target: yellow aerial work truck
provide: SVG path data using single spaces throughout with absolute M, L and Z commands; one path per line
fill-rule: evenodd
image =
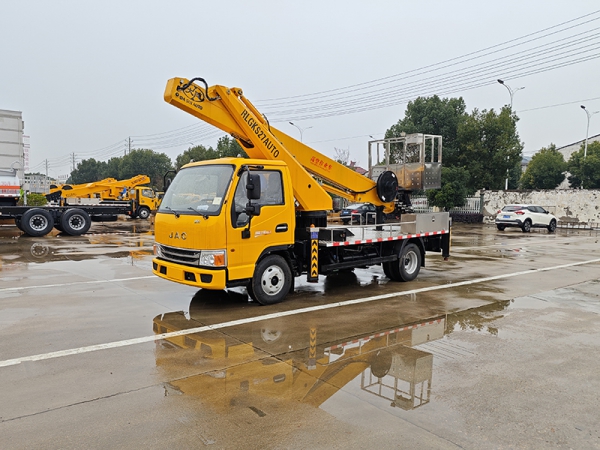
M 164 97 L 167 102 L 231 134 L 243 147 L 249 158 L 228 158 L 191 163 L 183 167 L 175 176 L 165 193 L 155 219 L 155 256 L 152 271 L 161 278 L 201 288 L 217 290 L 244 285 L 253 299 L 263 305 L 279 302 L 293 289 L 294 277 L 306 274 L 308 281 L 318 281 L 318 275 L 381 264 L 386 275 L 394 281 L 409 281 L 415 279 L 425 262 L 426 251 L 441 252 L 444 257 L 449 257 L 450 220 L 448 213 L 411 214 L 407 194 L 416 188 L 439 187 L 441 170 L 441 136 L 415 135 L 377 142 L 377 164 L 369 164 L 368 176 L 362 175 L 305 145 L 272 126 L 244 96 L 241 89 L 216 85 L 209 87 L 203 79 L 174 78 L 168 81 Z M 377 211 L 355 226 L 327 226 L 327 212 L 333 208 L 331 193 L 355 203 L 366 202 L 375 205 Z
M 65 184 L 51 187 L 50 192 L 46 197 L 51 201 L 58 201 L 61 205 L 102 204 L 113 204 L 128 203 L 132 205 L 132 218 L 138 217 L 146 220 L 154 210 L 155 211 L 160 203 L 159 195 L 150 187 L 144 185 L 149 184 L 151 180 L 147 175 L 138 175 L 129 179 L 119 180 L 108 178 L 94 182 L 79 184 Z

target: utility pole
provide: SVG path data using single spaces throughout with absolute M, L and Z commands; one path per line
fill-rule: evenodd
M 129 137 L 128 142 L 128 154 L 132 153 L 131 152 L 131 150 L 132 142 L 131 137 Z
M 75 153 L 73 151 L 72 156 L 72 171 L 74 171 L 76 167 L 75 165 L 76 163 Z
M 49 188 L 48 170 L 48 159 L 46 159 L 45 162 L 45 184 L 44 189 Z M 48 191 L 49 193 L 49 190 Z

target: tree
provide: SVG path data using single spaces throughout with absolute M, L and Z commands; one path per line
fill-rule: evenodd
M 468 188 L 470 176 L 469 172 L 465 168 L 459 167 L 442 167 L 442 185 L 441 189 L 431 190 L 427 190 L 427 198 L 430 205 L 442 208 L 447 211 L 454 207 L 464 206 L 467 196 L 473 195 L 475 191 Z
M 570 174 L 568 178 L 571 187 L 578 188 L 595 189 L 600 188 L 600 142 L 596 141 L 588 144 L 587 153 L 584 159 L 584 147 L 583 143 L 580 150 L 572 154 L 567 165 Z
M 522 152 L 523 146 L 516 129 L 517 116 L 511 111 L 510 107 L 503 107 L 498 115 L 493 109 L 480 111 L 476 109 L 459 124 L 457 139 L 459 150 L 454 161 L 454 165 L 467 168 L 470 174 L 469 189 L 476 190 L 480 188 L 491 189 L 500 189 L 504 188 L 507 172 L 519 165 L 522 159 Z M 444 155 L 444 162 L 448 165 Z
M 163 189 L 163 178 L 165 173 L 173 168 L 170 158 L 165 153 L 158 153 L 149 149 L 136 149 L 121 158 L 119 174 L 119 179 L 127 179 L 141 174 L 149 176 L 151 180 L 151 186 L 159 190 Z
M 335 161 L 343 165 L 348 167 L 350 164 L 350 151 L 348 147 L 348 149 L 344 149 L 334 148 L 335 157 L 334 158 Z
M 106 163 L 98 161 L 92 158 L 86 160 L 82 160 L 72 172 L 70 177 L 72 184 L 80 184 L 98 181 L 107 177 L 105 176 L 106 170 Z
M 564 173 L 567 169 L 567 165 L 562 154 L 556 148 L 553 143 L 548 146 L 543 148 L 533 156 L 527 167 L 527 168 L 521 179 L 520 185 L 524 189 L 554 189 L 563 181 L 565 177 Z
M 121 172 L 121 166 L 123 157 L 112 157 L 106 162 L 105 169 L 105 177 L 109 177 L 117 179 L 123 179 Z
M 206 148 L 202 145 L 197 145 L 192 147 L 185 151 L 181 154 L 176 157 L 176 170 L 178 170 L 183 166 L 193 161 L 202 161 L 211 159 L 215 159 L 219 157 L 218 153 L 211 147 Z
M 456 165 L 456 160 L 459 149 L 457 138 L 459 126 L 466 118 L 466 105 L 462 97 L 458 98 L 447 98 L 441 99 L 436 95 L 429 97 L 420 97 L 408 103 L 404 117 L 386 131 L 385 138 L 400 137 L 402 132 L 407 134 L 418 133 L 441 135 L 443 140 L 443 160 L 446 166 Z
M 228 136 L 224 136 L 218 139 L 216 148 L 216 152 L 219 157 L 247 157 L 245 152 L 236 140 L 231 138 Z

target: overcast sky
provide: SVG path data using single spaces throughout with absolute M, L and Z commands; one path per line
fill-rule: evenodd
M 162 100 L 167 79 L 174 77 L 204 77 L 209 83 L 240 87 L 277 128 L 299 138 L 300 131 L 287 123 L 292 121 L 303 129 L 303 142 L 332 157 L 336 149 L 349 149 L 352 159 L 365 166 L 368 136 L 381 138 L 389 127 L 403 117 L 407 101 L 420 95 L 463 96 L 469 110 L 498 109 L 510 102 L 509 91 L 495 80 L 502 78 L 514 91 L 513 106 L 520 118 L 518 130 L 528 156 L 551 143 L 561 147 L 585 138 L 587 117 L 579 105 L 584 103 L 591 113 L 600 109 L 600 2 L 596 0 L 527 0 L 494 2 L 477 0 L 371 1 L 285 0 L 221 1 L 33 1 L 4 1 L 0 9 L 0 109 L 21 111 L 30 141 L 30 171 L 44 172 L 47 159 L 51 177 L 69 174 L 74 153 L 77 162 L 90 157 L 102 160 L 123 154 L 130 136 L 134 147 L 151 148 L 174 158 L 193 144 L 214 145 L 222 133 Z M 589 136 L 600 134 L 600 114 L 591 118 Z

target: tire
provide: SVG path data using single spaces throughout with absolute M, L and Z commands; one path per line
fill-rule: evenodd
M 149 208 L 145 206 L 142 206 L 137 209 L 136 216 L 141 219 L 146 220 L 148 219 L 151 213 L 150 209 Z
M 421 265 L 421 253 L 417 245 L 413 243 L 409 243 L 403 247 L 399 256 L 398 260 L 391 262 L 389 266 L 390 274 L 390 279 L 394 281 L 401 281 L 405 282 L 414 280 L 418 276 Z
M 556 220 L 552 219 L 547 229 L 549 233 L 553 233 L 556 229 L 557 223 L 556 225 Z
M 289 266 L 284 258 L 278 255 L 269 255 L 262 259 L 257 265 L 252 279 L 250 284 L 249 295 L 261 305 L 271 305 L 282 301 L 288 293 L 292 285 L 292 274 Z
M 37 208 L 26 211 L 22 216 L 21 225 L 23 231 L 30 236 L 37 237 L 43 236 L 49 233 L 54 228 L 54 220 L 50 212 Z
M 19 230 L 24 231 L 22 227 L 22 218 L 15 218 L 14 221 L 15 221 L 15 225 Z
M 78 208 L 70 209 L 61 215 L 61 223 L 62 231 L 71 236 L 78 236 L 86 233 L 89 229 L 91 225 L 91 220 L 88 213 Z
M 503 225 L 497 225 L 497 229 L 500 231 L 504 231 L 506 227 Z
M 392 279 L 392 274 L 391 276 L 392 271 L 390 266 L 396 262 L 385 262 L 381 264 L 383 265 L 382 266 L 384 273 L 387 278 Z
M 531 222 L 528 218 L 523 224 L 521 228 L 523 232 L 525 232 L 527 233 L 531 231 Z

